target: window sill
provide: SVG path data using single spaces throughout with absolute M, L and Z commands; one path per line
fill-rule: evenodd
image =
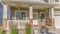
M 53 2 L 56 4 L 60 4 L 60 2 Z

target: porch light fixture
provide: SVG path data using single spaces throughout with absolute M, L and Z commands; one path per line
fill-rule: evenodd
M 48 13 L 48 9 L 45 9 L 45 13 Z
M 20 11 L 20 8 L 18 6 L 18 11 Z

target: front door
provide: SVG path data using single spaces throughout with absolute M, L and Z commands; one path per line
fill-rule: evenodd
M 46 17 L 45 12 L 39 12 L 38 15 L 40 17 L 38 17 L 40 20 L 41 26 L 44 26 L 45 24 L 45 15 Z

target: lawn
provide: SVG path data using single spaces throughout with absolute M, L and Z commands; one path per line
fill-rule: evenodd
M 3 32 L 2 28 L 1 30 L 0 28 L 0 34 L 4 33 Z

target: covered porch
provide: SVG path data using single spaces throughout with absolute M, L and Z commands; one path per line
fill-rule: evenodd
M 26 31 L 24 29 L 26 28 L 25 25 L 26 24 L 28 23 L 31 24 L 32 29 L 40 29 L 42 25 L 43 26 L 55 27 L 54 24 L 54 14 L 53 16 L 54 12 L 53 6 L 55 6 L 53 4 L 43 3 L 26 3 L 28 4 L 24 3 L 7 3 L 4 5 L 4 9 L 3 18 L 6 19 L 4 23 L 3 21 L 3 28 L 5 29 L 10 30 L 12 25 L 17 26 L 18 29 L 22 29 L 24 30 L 21 32 Z M 9 9 L 9 10 L 8 11 L 8 9 Z M 5 24 L 5 25 L 4 26 L 4 24 Z M 7 28 L 5 28 L 5 27 L 6 27 Z M 8 31 L 8 32 L 9 32 L 10 31 Z
M 53 13 L 54 9 L 53 8 L 52 9 L 50 5 L 49 7 L 47 6 L 40 7 L 40 4 L 37 8 L 37 6 L 32 6 L 34 5 L 27 7 L 18 6 L 14 7 L 16 6 L 12 7 L 14 6 L 10 6 L 10 12 L 8 16 L 10 16 L 6 18 L 8 18 L 7 23 L 7 28 L 9 29 L 11 24 L 14 23 L 16 25 L 17 25 L 18 28 L 20 28 L 20 26 L 25 26 L 22 24 L 25 24 L 30 23 L 34 29 L 37 25 L 38 28 L 40 28 L 40 26 L 47 26 L 54 27 L 54 20 Z

